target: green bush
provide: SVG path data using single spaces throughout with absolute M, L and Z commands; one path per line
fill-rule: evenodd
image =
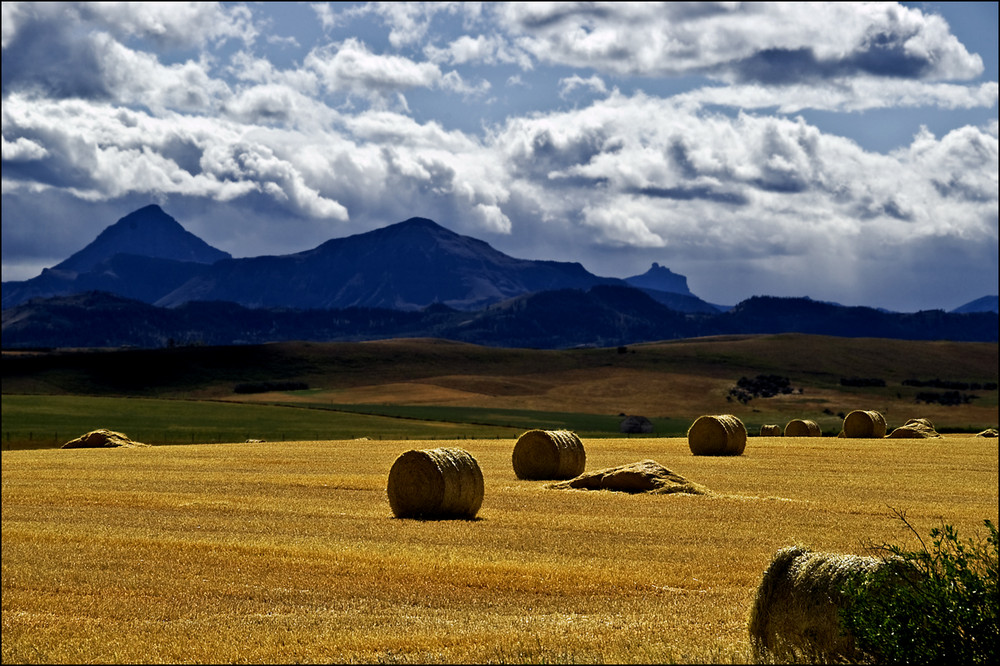
M 1000 632 L 998 627 L 998 534 L 996 526 L 989 520 L 984 521 L 988 533 L 986 537 L 961 542 L 954 527 L 946 524 L 931 530 L 929 548 L 902 513 L 894 510 L 895 514 L 920 541 L 920 550 L 908 551 L 894 545 L 877 546 L 888 565 L 871 574 L 853 577 L 844 588 L 846 602 L 840 612 L 844 627 L 853 634 L 858 648 L 877 663 L 951 663 L 978 664 L 995 663 Z

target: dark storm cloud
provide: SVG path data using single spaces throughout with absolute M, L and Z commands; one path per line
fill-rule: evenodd
M 201 161 L 205 150 L 190 138 L 175 136 L 166 139 L 159 148 L 159 153 L 193 176 L 202 173 Z
M 682 176 L 689 179 L 695 178 L 699 175 L 698 170 L 694 164 L 689 154 L 690 149 L 686 142 L 680 137 L 675 137 L 669 141 L 666 153 L 678 169 Z
M 621 140 L 609 141 L 609 137 L 600 129 L 584 132 L 574 132 L 570 135 L 557 136 L 552 130 L 542 127 L 527 137 L 522 137 L 522 145 L 526 146 L 515 158 L 515 163 L 524 175 L 532 175 L 539 178 L 548 178 L 550 174 L 575 166 L 588 164 L 594 157 L 604 154 L 613 154 L 622 148 Z
M 28 160 L 14 159 L 3 159 L 4 179 L 11 182 L 21 181 L 42 183 L 58 188 L 88 188 L 94 186 L 98 155 L 93 145 L 83 137 L 72 135 L 64 131 L 56 131 L 49 127 L 33 128 L 19 128 L 16 122 L 9 122 L 4 125 L 4 134 L 14 135 L 44 147 L 45 153 L 42 157 Z
M 857 76 L 939 80 L 972 78 L 982 71 L 982 59 L 968 52 L 949 32 L 946 23 L 938 17 L 890 3 L 860 5 L 828 3 L 525 3 L 492 8 L 514 44 L 540 62 L 590 66 L 596 70 L 626 75 L 651 76 L 698 74 L 717 75 L 733 82 L 758 82 L 772 85 L 811 82 Z
M 717 203 L 738 206 L 748 205 L 749 199 L 744 194 L 737 192 L 728 192 L 705 186 L 661 187 L 626 188 L 623 192 L 627 194 L 636 194 L 649 197 L 679 200 L 702 200 Z
M 606 19 L 614 14 L 610 7 L 602 7 L 595 3 L 547 3 L 547 6 L 533 8 L 529 2 L 525 7 L 526 11 L 517 15 L 517 20 L 523 29 L 529 30 L 547 28 L 558 28 L 571 18 L 575 23 L 581 20 L 599 20 Z
M 102 52 L 93 41 L 73 33 L 67 23 L 61 20 L 31 20 L 22 25 L 13 40 L 3 51 L 3 66 L 0 72 L 4 97 L 11 92 L 27 92 L 48 97 L 105 100 L 112 96 L 104 78 Z
M 875 44 L 870 48 L 845 58 L 830 60 L 820 60 L 810 48 L 783 49 L 775 48 L 762 50 L 747 58 L 735 62 L 727 68 L 738 82 L 756 82 L 773 85 L 808 82 L 826 79 L 837 79 L 865 74 L 897 78 L 921 78 L 929 71 L 931 63 L 927 59 L 908 54 L 898 40 Z

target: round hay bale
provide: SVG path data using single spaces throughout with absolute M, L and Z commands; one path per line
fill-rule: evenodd
M 737 456 L 742 454 L 745 448 L 747 440 L 747 431 L 741 420 L 735 416 L 730 414 L 722 415 L 708 415 L 699 417 L 688 430 L 687 435 L 689 447 L 693 455 L 702 455 L 721 456 L 730 455 Z
M 410 450 L 399 456 L 391 467 L 388 478 L 387 491 L 390 506 L 396 518 L 422 518 L 426 519 L 455 518 L 471 519 L 476 516 L 484 497 L 484 479 L 478 463 L 472 455 L 460 448 L 438 448 L 426 450 Z
M 512 461 L 514 472 L 519 479 L 532 480 L 554 480 L 571 479 L 584 472 L 586 461 L 586 455 L 582 441 L 575 433 L 563 430 L 531 430 L 522 434 L 515 444 L 512 455 Z
M 867 575 L 886 565 L 885 561 L 876 558 L 814 552 L 800 546 L 791 546 L 778 551 L 764 573 L 756 594 L 748 625 L 752 650 L 756 661 L 762 663 L 832 663 L 844 661 L 855 662 L 859 657 L 853 638 L 843 626 L 839 616 L 839 609 L 844 602 L 842 587 L 849 577 L 860 574 Z
M 759 436 L 777 437 L 782 435 L 782 430 L 780 426 L 776 424 L 767 424 L 761 426 Z
M 997 438 L 999 433 L 997 429 L 989 428 L 977 434 L 976 437 L 985 438 Z
M 784 436 L 789 437 L 818 437 L 822 435 L 821 429 L 815 421 L 799 419 L 793 419 L 786 424 L 784 431 Z
M 843 433 L 846 438 L 884 438 L 886 434 L 886 423 L 883 415 L 876 411 L 856 410 L 849 413 L 844 420 Z

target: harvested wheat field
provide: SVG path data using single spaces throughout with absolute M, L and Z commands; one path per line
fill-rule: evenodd
M 510 466 L 514 439 L 439 441 L 434 446 L 466 450 L 481 467 L 485 486 L 481 505 L 473 520 L 419 520 L 395 518 L 386 494 L 392 463 L 415 446 L 413 441 L 343 441 L 228 444 L 3 452 L 2 529 L 2 657 L 4 663 L 297 662 L 533 662 L 746 662 L 752 658 L 748 621 L 762 576 L 778 550 L 792 544 L 818 551 L 864 555 L 866 542 L 914 543 L 888 507 L 903 510 L 922 535 L 945 520 L 970 536 L 998 512 L 997 440 L 947 434 L 941 439 L 871 440 L 825 437 L 757 437 L 741 456 L 692 456 L 686 438 L 587 439 L 587 468 L 595 471 L 649 459 L 710 492 L 656 494 L 546 488 L 546 482 L 519 480 Z

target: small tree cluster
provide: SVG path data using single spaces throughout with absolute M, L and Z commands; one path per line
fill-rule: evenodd
M 789 394 L 793 391 L 789 378 L 776 375 L 757 375 L 753 380 L 744 376 L 739 379 L 736 385 L 729 390 L 727 400 L 737 399 L 741 404 L 746 404 L 754 398 L 761 397 L 767 398 L 782 394 Z
M 938 379 L 926 380 L 910 379 L 902 380 L 902 385 L 917 387 L 926 387 L 958 391 L 977 390 L 997 390 L 998 386 L 997 382 L 988 382 L 984 383 L 974 382 L 949 381 Z
M 915 398 L 915 402 L 935 403 L 947 406 L 955 406 L 965 404 L 969 404 L 974 400 L 979 399 L 979 396 L 961 393 L 958 391 L 946 391 L 942 393 L 932 392 L 918 392 Z

